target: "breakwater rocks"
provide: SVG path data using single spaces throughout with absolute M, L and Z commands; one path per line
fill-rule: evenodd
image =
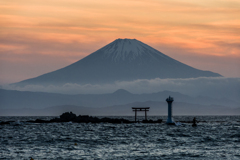
M 123 123 L 127 124 L 131 123 L 135 123 L 135 121 L 132 121 L 121 118 L 108 118 L 106 117 L 102 118 L 94 117 L 86 115 L 81 115 L 77 116 L 77 115 L 71 112 L 66 112 L 61 115 L 60 114 L 60 118 L 56 118 L 49 120 L 45 120 L 37 119 L 34 121 L 27 121 L 25 122 L 32 123 L 59 123 L 63 122 L 76 123 L 108 123 L 119 124 Z M 163 121 L 160 119 L 156 120 L 158 121 L 148 120 L 144 120 L 140 122 L 142 123 L 160 123 Z M 8 122 L 0 122 L 0 125 L 11 124 L 15 122 L 6 121 Z

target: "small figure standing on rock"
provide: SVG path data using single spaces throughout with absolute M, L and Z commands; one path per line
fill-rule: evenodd
M 195 117 L 194 116 L 193 121 L 192 127 L 196 127 L 197 125 L 197 123 L 196 125 L 197 121 Z

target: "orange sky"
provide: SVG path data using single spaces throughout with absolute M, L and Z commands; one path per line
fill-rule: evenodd
M 49 1 L 31 0 L 12 0 L 10 1 L 0 1 L 0 84 L 15 82 L 40 75 L 44 73 L 64 67 L 82 58 L 118 38 L 135 38 L 157 49 L 167 55 L 173 58 L 196 68 L 204 70 L 210 70 L 221 74 L 227 77 L 240 77 L 240 0 L 203 0 L 199 1 L 185 0 L 123 0 L 119 1 L 105 0 L 90 0 L 86 1 L 78 0 L 53 0 Z

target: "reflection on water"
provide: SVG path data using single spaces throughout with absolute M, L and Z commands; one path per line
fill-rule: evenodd
M 59 123 L 43 124 L 35 124 L 23 123 L 17 126 L 11 125 L 4 125 L 0 126 L 0 159 L 30 159 L 30 157 L 37 159 L 175 159 L 229 159 L 240 159 L 240 116 L 197 116 L 197 121 L 207 121 L 207 123 L 198 123 L 198 127 L 194 128 L 189 124 L 184 124 L 180 126 L 168 126 L 163 123 L 159 124 L 110 124 L 106 123 L 98 124 Z M 36 117 L 0 117 L 0 120 L 18 120 L 23 121 L 25 120 L 36 119 Z M 177 116 L 174 121 L 190 121 L 194 117 L 182 116 Z M 154 120 L 161 118 L 166 121 L 166 117 L 149 117 Z M 50 119 L 53 117 L 42 117 L 42 119 Z M 126 119 L 132 119 L 135 117 L 123 117 Z

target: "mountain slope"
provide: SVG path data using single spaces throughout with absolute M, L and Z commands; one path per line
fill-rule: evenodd
M 222 75 L 208 71 L 199 70 L 184 64 L 169 57 L 149 46 L 135 39 L 118 39 L 116 40 L 84 58 L 64 68 L 42 75 L 38 77 L 22 81 L 18 83 L 15 83 L 15 85 L 30 85 L 34 84 L 41 85 L 54 85 L 70 83 L 87 84 L 95 84 L 112 83 L 116 81 L 128 81 L 140 79 L 168 78 L 185 78 L 208 77 L 218 77 Z

